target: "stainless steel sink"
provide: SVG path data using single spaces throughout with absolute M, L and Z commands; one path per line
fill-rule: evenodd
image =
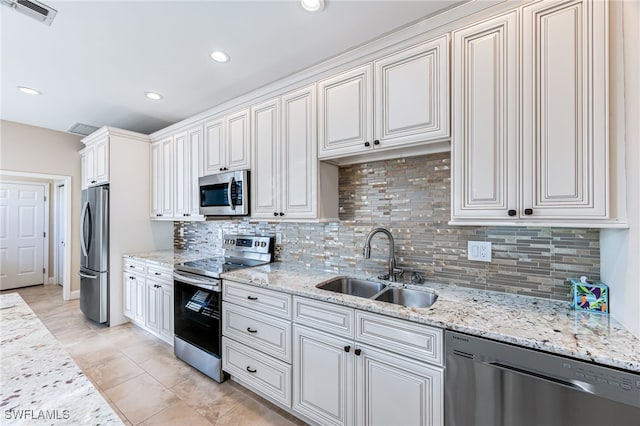
M 385 284 L 371 281 L 358 279 L 356 278 L 343 277 L 334 279 L 325 283 L 320 284 L 316 286 L 317 288 L 338 293 L 346 294 L 366 298 L 370 298 L 380 292 L 386 287 Z
M 429 307 L 435 303 L 439 295 L 428 291 L 420 290 L 414 290 L 403 288 L 388 288 L 383 292 L 376 296 L 374 300 L 380 301 L 411 307 L 424 308 Z

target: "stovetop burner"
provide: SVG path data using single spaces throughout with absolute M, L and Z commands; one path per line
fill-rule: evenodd
M 223 243 L 223 248 L 224 256 L 213 257 L 192 261 L 184 262 L 175 266 L 176 270 L 215 278 L 219 278 L 222 273 L 233 270 L 266 264 L 273 261 L 273 253 L 274 237 L 263 237 L 229 234 L 224 236 Z

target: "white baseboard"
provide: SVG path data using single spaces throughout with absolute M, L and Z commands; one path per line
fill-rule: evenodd
M 80 290 L 70 291 L 70 298 L 69 300 L 79 299 L 80 297 Z

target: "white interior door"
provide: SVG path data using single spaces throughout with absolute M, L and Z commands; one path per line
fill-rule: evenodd
M 54 251 L 55 261 L 55 278 L 57 284 L 63 285 L 64 279 L 64 272 L 65 250 L 66 243 L 65 239 L 66 231 L 66 207 L 67 203 L 66 196 L 66 189 L 64 184 L 56 186 L 56 209 L 54 217 L 56 238 L 55 239 Z
M 0 184 L 0 289 L 5 290 L 44 283 L 44 259 L 45 185 L 21 183 L 4 183 Z

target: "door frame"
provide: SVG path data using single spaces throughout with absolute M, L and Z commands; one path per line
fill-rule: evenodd
M 63 182 L 67 189 L 66 210 L 66 226 L 64 240 L 68 242 L 71 241 L 71 226 L 72 228 L 71 218 L 71 193 L 68 188 L 71 188 L 71 176 L 63 175 L 47 174 L 4 170 L 0 170 L 0 179 L 4 182 L 11 182 L 10 177 L 41 179 Z M 71 244 L 65 245 L 65 256 L 63 276 L 64 276 L 63 285 L 63 300 L 71 300 Z M 45 255 L 45 268 L 48 273 L 48 266 L 49 246 L 48 242 L 49 234 L 48 230 L 49 220 L 49 185 L 44 184 L 46 188 L 45 193 L 48 198 L 45 204 L 45 225 L 47 230 L 44 255 Z M 45 284 L 49 282 L 45 272 Z
M 65 241 L 64 249 L 69 243 L 66 239 L 66 231 L 61 236 L 60 228 L 63 223 L 66 229 L 67 218 L 69 214 L 66 201 L 70 195 L 68 187 L 62 179 L 53 181 L 55 195 L 54 200 L 54 232 L 53 236 L 54 240 L 53 261 L 53 284 L 64 283 L 66 270 L 63 263 L 60 271 L 60 257 L 64 262 L 66 258 L 66 250 L 62 250 L 59 243 Z

